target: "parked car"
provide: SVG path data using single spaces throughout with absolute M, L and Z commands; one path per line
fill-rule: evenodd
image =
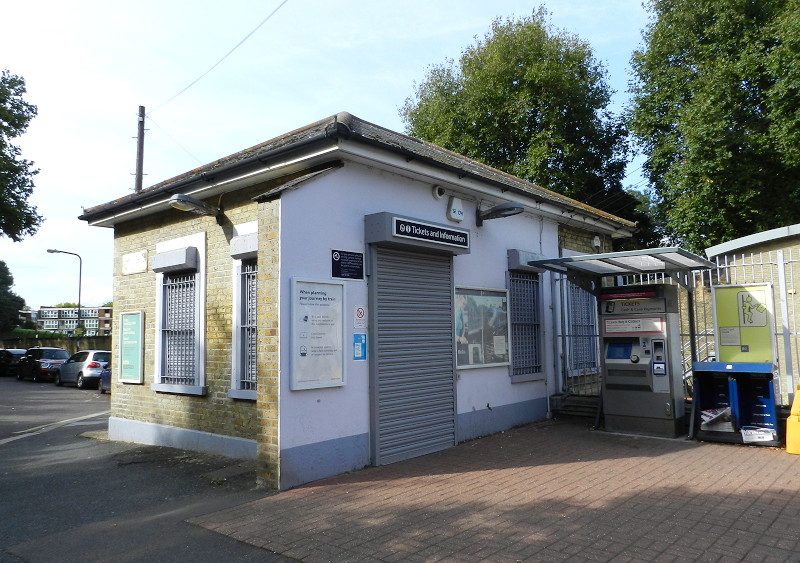
M 100 378 L 101 372 L 109 365 L 111 358 L 111 352 L 106 350 L 85 350 L 77 352 L 67 359 L 59 368 L 55 376 L 54 383 L 59 386 L 65 383 L 74 383 L 80 390 L 88 387 L 97 388 Z
M 0 349 L 0 376 L 16 376 L 19 360 L 25 355 L 26 349 Z
M 107 392 L 111 393 L 111 368 L 106 366 L 101 372 L 99 381 L 98 386 L 98 390 L 100 394 Z
M 48 380 L 54 380 L 60 366 L 69 358 L 69 354 L 64 348 L 52 347 L 34 347 L 26 350 L 25 354 L 19 361 L 17 375 L 19 381 L 30 377 L 33 381 Z

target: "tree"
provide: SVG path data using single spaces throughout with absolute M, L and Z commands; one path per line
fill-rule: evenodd
M 0 333 L 4 333 L 16 327 L 19 323 L 19 312 L 25 305 L 24 299 L 12 292 L 13 278 L 5 262 L 0 260 Z
M 633 220 L 642 219 L 636 212 L 639 199 L 622 188 L 627 158 L 626 128 L 621 117 L 615 117 L 608 109 L 612 92 L 607 84 L 605 68 L 596 60 L 589 45 L 574 35 L 552 29 L 542 7 L 527 18 L 503 21 L 496 18 L 485 38 L 464 50 L 457 64 L 452 60 L 430 67 L 424 79 L 400 110 L 408 134 L 421 138 L 616 215 Z M 652 242 L 644 233 L 639 244 Z
M 37 107 L 22 100 L 26 92 L 24 80 L 4 69 L 0 75 L 0 236 L 5 235 L 18 243 L 24 236 L 34 234 L 43 220 L 35 207 L 27 203 L 34 187 L 33 178 L 38 172 L 30 161 L 20 158 L 21 150 L 10 141 L 25 132 L 29 123 L 37 113 Z
M 652 18 L 644 34 L 644 48 L 634 53 L 632 61 L 635 75 L 629 125 L 647 158 L 644 166 L 656 206 L 665 222 L 667 235 L 675 242 L 682 243 L 694 251 L 750 234 L 800 221 L 800 99 L 796 88 L 800 74 L 800 3 L 796 0 L 648 0 Z

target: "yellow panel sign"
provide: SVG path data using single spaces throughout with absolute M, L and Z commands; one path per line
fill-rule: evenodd
M 772 287 L 768 284 L 736 286 L 717 286 L 713 287 L 716 334 L 716 343 L 717 361 L 724 362 L 773 363 L 774 353 L 773 336 L 775 331 L 774 326 Z

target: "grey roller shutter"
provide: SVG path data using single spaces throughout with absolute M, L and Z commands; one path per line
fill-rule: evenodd
M 373 292 L 376 327 L 375 336 L 375 381 L 373 396 L 376 406 L 373 441 L 376 464 L 386 464 L 452 447 L 456 443 L 452 292 L 452 257 L 408 252 L 393 249 L 377 248 Z

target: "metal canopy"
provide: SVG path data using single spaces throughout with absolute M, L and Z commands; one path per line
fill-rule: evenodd
M 714 263 L 678 247 L 670 247 L 597 254 L 591 254 L 566 257 L 528 261 L 529 266 L 542 268 L 574 277 L 586 278 L 638 274 L 642 275 L 663 273 L 685 286 L 687 275 L 692 271 L 714 268 Z

